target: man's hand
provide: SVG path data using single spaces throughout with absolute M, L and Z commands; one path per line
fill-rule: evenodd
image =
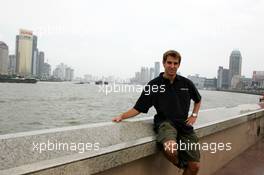
M 118 116 L 113 118 L 112 121 L 115 122 L 121 122 L 123 120 L 122 115 L 120 115 Z
M 139 114 L 140 112 L 133 108 L 124 113 L 119 115 L 119 116 L 113 118 L 112 121 L 115 122 L 120 122 L 125 119 L 132 117 L 133 117 Z
M 195 117 L 191 115 L 191 116 L 188 117 L 186 121 L 188 125 L 193 125 L 196 121 L 197 117 Z

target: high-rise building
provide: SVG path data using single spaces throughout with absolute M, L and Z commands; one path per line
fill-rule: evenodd
M 140 78 L 140 83 L 142 84 L 146 84 L 149 80 L 150 74 L 149 73 L 149 69 L 146 67 L 141 67 Z
M 40 51 L 38 55 L 37 64 L 37 74 L 40 78 L 41 77 L 44 71 L 44 64 L 45 56 L 44 52 Z
M 217 88 L 220 89 L 228 89 L 229 85 L 229 69 L 226 69 L 221 66 L 219 66 L 217 74 Z
M 62 63 L 58 65 L 57 66 L 53 72 L 53 76 L 58 79 L 62 80 L 66 80 L 65 76 L 66 78 L 66 72 L 65 74 L 67 66 L 68 65 L 66 65 Z
M 42 76 L 40 76 L 44 79 L 48 79 L 50 77 L 51 73 L 51 67 L 48 63 L 44 63 L 42 71 Z
M 154 77 L 158 77 L 160 73 L 160 62 L 155 62 L 154 64 L 155 74 L 154 72 Z
M 38 56 L 37 41 L 37 36 L 33 35 L 33 39 L 32 54 L 32 75 L 37 75 L 37 70 Z
M 151 80 L 155 78 L 154 73 L 155 75 L 155 69 L 151 67 L 149 71 L 150 75 L 150 78 L 149 79 Z
M 8 61 L 9 49 L 7 45 L 8 44 L 4 44 L 6 43 L 0 41 L 0 74 L 6 75 L 7 73 L 8 75 Z
M 264 79 L 264 71 L 253 71 L 253 73 L 252 80 L 257 82 L 258 81 L 263 81 Z
M 8 71 L 9 74 L 12 75 L 16 74 L 16 56 L 14 55 L 9 55 L 9 58 Z
M 62 63 L 58 65 L 53 72 L 53 74 L 54 78 L 59 79 L 65 81 L 72 81 L 74 77 L 74 70 L 69 67 L 66 65 Z
M 16 36 L 16 59 L 17 67 L 16 65 L 17 73 L 20 75 L 24 76 L 28 76 L 32 74 L 32 62 L 33 38 L 33 32 L 28 30 L 22 30 L 21 28 L 20 33 L 20 34 Z
M 139 72 L 135 72 L 135 77 L 134 82 L 139 83 L 141 79 L 141 73 Z
M 235 75 L 236 76 L 236 80 L 238 76 L 241 76 L 242 59 L 242 58 L 241 54 L 239 50 L 233 50 L 231 53 L 229 61 L 229 86 L 231 86 L 232 79 Z M 235 82 L 237 81 L 232 81 Z
M 65 70 L 65 80 L 68 81 L 72 81 L 73 79 L 73 74 L 74 70 L 69 67 L 68 66 Z M 109 80 L 108 79 L 108 81 L 109 81 Z
M 237 89 L 238 87 L 238 85 L 240 81 L 241 76 L 239 75 L 234 75 L 232 78 L 230 88 L 233 89 Z

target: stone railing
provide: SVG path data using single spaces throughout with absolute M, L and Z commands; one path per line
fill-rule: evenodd
M 153 175 L 174 174 L 181 173 L 171 163 L 166 160 L 156 146 L 155 134 L 152 128 L 152 117 L 148 117 L 138 119 L 136 118 L 127 120 L 117 124 L 110 122 L 51 129 L 11 134 L 0 135 L 0 175 L 13 175 L 30 174 L 43 175 L 56 174 L 83 175 L 88 174 L 109 175 L 113 174 Z M 233 108 L 220 108 L 201 111 L 199 115 L 199 122 L 195 125 L 195 129 L 200 139 L 201 145 L 209 145 L 207 150 L 203 148 L 201 151 L 201 167 L 200 174 L 207 175 L 212 174 L 232 159 L 244 151 L 264 136 L 264 111 L 260 105 L 241 105 Z M 223 150 L 223 145 L 230 143 L 231 149 L 227 149 Z M 215 149 L 221 142 L 222 144 L 221 149 Z

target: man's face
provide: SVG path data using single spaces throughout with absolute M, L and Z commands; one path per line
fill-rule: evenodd
M 169 76 L 175 76 L 178 69 L 180 65 L 179 60 L 180 59 L 170 56 L 168 56 L 166 62 L 164 63 L 163 64 L 165 71 L 165 73 Z

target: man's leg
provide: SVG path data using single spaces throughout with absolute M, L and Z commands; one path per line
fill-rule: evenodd
M 187 168 L 184 170 L 183 175 L 197 175 L 200 167 L 200 163 L 198 162 L 189 161 L 188 164 Z
M 177 136 L 177 130 L 167 121 L 166 121 L 159 125 L 157 139 L 158 142 L 162 147 L 163 152 L 166 158 L 171 162 L 176 165 L 178 163 L 177 152 L 177 144 L 176 140 Z
M 163 144 L 163 152 L 166 158 L 171 162 L 176 165 L 178 162 L 177 149 L 177 145 L 176 140 L 167 140 L 169 141 L 165 141 Z
M 187 165 L 184 171 L 183 175 L 197 175 L 200 168 L 200 162 L 199 164 L 200 158 L 200 152 L 199 139 L 195 133 L 195 132 L 191 133 L 179 133 L 178 135 L 179 147 L 183 146 L 182 150 L 180 150 L 181 152 L 181 158 L 187 162 Z

